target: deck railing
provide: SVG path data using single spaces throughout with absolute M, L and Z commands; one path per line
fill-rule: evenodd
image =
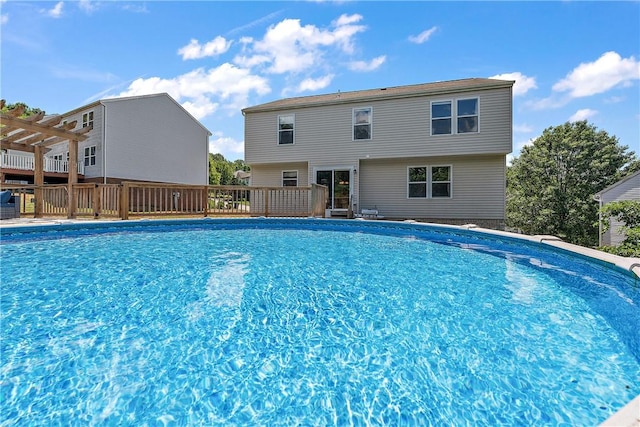
M 8 189 L 21 196 L 21 216 L 30 217 L 60 217 L 75 218 L 79 217 L 128 219 L 135 218 L 181 216 L 179 217 L 219 216 L 324 217 L 326 201 L 328 196 L 327 187 L 314 184 L 307 187 L 200 186 L 154 183 L 123 182 L 122 184 L 107 184 L 79 183 L 71 186 L 71 199 L 69 195 L 69 186 L 65 184 L 56 185 L 48 184 L 42 186 L 2 184 L 1 189 Z
M 3 153 L 0 157 L 0 167 L 10 169 L 16 170 L 35 171 L 35 160 L 33 156 Z M 61 160 L 50 157 L 45 157 L 43 168 L 44 172 L 59 173 L 68 174 L 68 161 Z M 84 163 L 82 160 L 78 162 L 77 170 L 78 174 L 84 175 Z

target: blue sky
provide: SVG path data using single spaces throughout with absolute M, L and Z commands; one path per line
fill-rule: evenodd
M 216 1 L 63 1 L 59 2 L 0 0 L 1 60 L 0 93 L 7 102 L 22 102 L 50 113 L 62 113 L 102 98 L 168 92 L 211 131 L 210 152 L 221 153 L 229 160 L 243 159 L 243 108 L 282 98 L 477 77 L 494 77 L 514 79 L 513 155 L 549 126 L 585 119 L 640 154 L 640 2 L 600 1 L 515 2 L 353 1 L 220 2 Z

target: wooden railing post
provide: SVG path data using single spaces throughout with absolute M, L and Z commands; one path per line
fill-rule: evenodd
M 95 184 L 95 185 L 93 189 L 92 200 L 93 214 L 94 218 L 98 218 L 101 214 L 101 196 L 100 192 L 101 188 L 100 188 L 99 184 Z
M 78 189 L 74 187 L 77 182 L 78 144 L 78 140 L 69 140 L 69 163 L 72 167 L 68 167 L 68 218 L 72 219 L 76 217 L 77 201 L 77 193 Z
M 265 188 L 263 189 L 264 193 L 264 198 L 265 202 L 264 211 L 264 216 L 267 217 L 269 216 L 269 194 L 270 192 L 268 188 Z
M 209 205 L 208 201 L 209 195 L 208 196 L 209 191 L 209 187 L 204 185 L 203 190 L 202 199 L 203 209 L 203 213 L 204 217 L 208 217 Z
M 43 187 L 44 181 L 44 170 L 43 166 L 44 160 L 44 147 L 36 144 L 34 152 L 34 192 L 35 203 L 34 204 L 34 218 L 42 218 L 43 214 L 44 200 L 43 201 L 44 191 Z
M 121 184 L 120 191 L 121 191 L 120 195 L 121 199 L 120 208 L 120 217 L 123 221 L 129 219 L 129 209 L 130 211 L 129 202 L 129 183 L 125 182 Z

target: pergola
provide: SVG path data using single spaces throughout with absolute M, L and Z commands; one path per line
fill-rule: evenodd
M 36 189 L 44 184 L 44 154 L 49 151 L 49 146 L 65 141 L 69 141 L 68 195 L 69 199 L 69 205 L 73 206 L 73 196 L 72 185 L 77 183 L 78 175 L 77 169 L 78 159 L 78 142 L 86 139 L 91 127 L 87 127 L 77 130 L 72 130 L 78 125 L 76 121 L 61 124 L 63 116 L 57 115 L 45 118 L 43 112 L 23 118 L 18 117 L 24 113 L 24 106 L 17 107 L 0 113 L 0 148 L 32 153 L 34 157 L 34 182 Z M 35 196 L 36 212 L 41 211 L 42 197 Z M 3 98 L 0 102 L 0 110 L 5 107 L 6 103 Z

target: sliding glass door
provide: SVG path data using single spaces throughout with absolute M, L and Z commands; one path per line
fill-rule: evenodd
M 349 204 L 351 191 L 350 188 L 350 169 L 332 169 L 330 170 L 318 170 L 316 173 L 316 183 L 318 184 L 327 186 L 329 190 L 329 195 L 326 208 L 329 209 L 349 209 Z

